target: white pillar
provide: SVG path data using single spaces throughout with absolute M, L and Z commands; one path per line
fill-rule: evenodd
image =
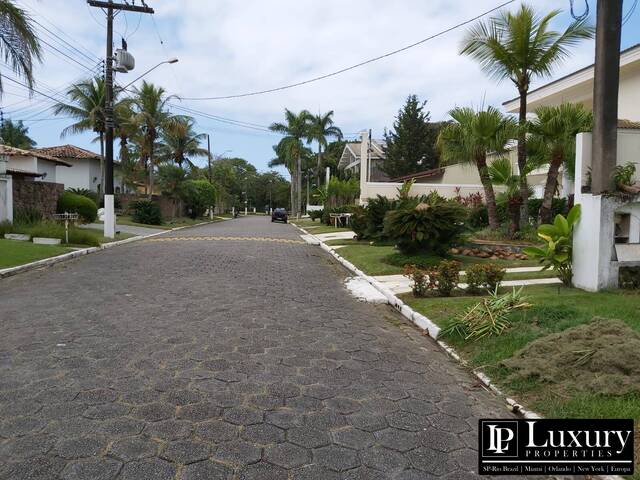
M 111 239 L 115 238 L 116 223 L 116 219 L 114 205 L 114 194 L 108 194 L 110 195 L 104 194 L 104 236 Z
M 582 203 L 580 201 L 582 194 L 582 188 L 587 182 L 587 175 L 592 163 L 592 153 L 591 149 L 592 143 L 592 133 L 579 133 L 576 137 L 576 150 L 574 182 L 574 204 Z
M 369 153 L 370 135 L 368 130 L 366 130 L 361 132 L 360 161 L 360 205 L 364 205 L 367 201 L 366 192 L 367 190 L 369 162 Z
M 328 189 L 328 187 L 330 181 L 331 171 L 330 167 L 326 167 L 326 181 L 325 183 Z

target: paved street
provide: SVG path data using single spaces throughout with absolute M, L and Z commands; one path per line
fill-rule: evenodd
M 178 231 L 0 281 L 2 332 L 0 343 L 0 479 L 132 480 L 297 479 L 389 479 L 464 478 L 476 469 L 477 418 L 507 415 L 501 401 L 478 387 L 478 383 L 389 307 L 356 302 L 342 285 L 347 273 L 318 248 L 303 243 L 293 225 L 271 224 L 267 217 L 251 217 Z

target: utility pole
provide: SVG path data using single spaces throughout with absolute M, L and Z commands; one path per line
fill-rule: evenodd
M 115 16 L 114 12 L 127 11 L 150 14 L 154 13 L 153 9 L 148 7 L 143 0 L 141 6 L 131 5 L 124 3 L 115 3 L 111 1 L 86 0 L 89 6 L 103 9 L 106 13 L 107 19 L 107 39 L 105 73 L 105 125 L 106 129 L 105 136 L 105 183 L 103 187 L 104 195 L 104 236 L 108 238 L 115 238 L 115 230 L 114 191 L 113 162 L 114 120 L 113 109 L 114 105 L 113 82 L 113 21 Z
M 616 165 L 617 153 L 617 132 L 620 55 L 622 12 L 623 0 L 597 1 L 596 47 L 594 81 L 594 123 L 592 143 L 592 194 L 597 195 L 614 191 L 615 187 L 612 175 Z
M 207 140 L 208 160 L 208 164 L 209 180 L 212 185 L 212 164 L 211 159 L 212 159 L 211 155 L 210 136 L 207 132 Z

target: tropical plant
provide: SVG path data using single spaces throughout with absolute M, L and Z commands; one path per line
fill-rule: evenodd
M 570 286 L 572 279 L 572 263 L 573 231 L 580 218 L 580 205 L 575 205 L 569 212 L 566 218 L 560 214 L 556 216 L 553 224 L 544 224 L 539 226 L 538 231 L 538 236 L 547 243 L 542 247 L 527 247 L 522 251 L 530 257 L 538 260 L 545 270 L 553 269 L 565 286 Z
M 89 223 L 94 222 L 97 217 L 97 204 L 91 199 L 81 195 L 66 191 L 59 198 L 57 208 L 58 213 L 77 213 L 83 222 Z
M 162 131 L 170 117 L 167 107 L 168 102 L 176 96 L 171 95 L 167 95 L 165 90 L 161 87 L 157 87 L 150 83 L 143 81 L 141 87 L 135 87 L 134 94 L 131 100 L 134 115 L 132 120 L 137 124 L 140 130 L 139 147 L 141 161 L 148 173 L 148 193 L 150 197 L 153 193 L 153 182 L 154 170 L 156 163 L 155 153 L 158 146 L 156 143 L 160 136 Z
M 488 263 L 483 265 L 484 281 L 486 288 L 490 291 L 496 291 L 500 286 L 504 278 L 506 273 L 506 269 L 498 265 L 492 263 Z
M 430 122 L 430 112 L 425 109 L 426 101 L 420 102 L 416 95 L 409 95 L 402 109 L 398 111 L 392 132 L 385 132 L 385 159 L 381 169 L 391 177 L 398 177 L 434 168 L 438 165 L 438 154 L 436 148 L 436 142 L 439 126 Z
M 174 116 L 165 124 L 161 134 L 161 144 L 158 154 L 160 160 L 175 162 L 178 167 L 182 168 L 184 163 L 195 166 L 189 157 L 204 157 L 208 156 L 208 150 L 200 147 L 200 143 L 208 136 L 204 133 L 197 134 L 194 129 L 195 123 L 193 119 L 187 116 Z
M 429 291 L 434 289 L 437 287 L 434 274 L 435 270 L 433 269 L 425 269 L 415 265 L 408 265 L 410 264 L 404 266 L 404 276 L 410 279 L 412 283 L 411 284 L 412 292 L 415 297 L 425 297 Z
M 186 205 L 188 211 L 191 218 L 197 218 L 202 216 L 208 208 L 212 208 L 215 206 L 216 198 L 216 190 L 214 186 L 206 180 L 188 180 L 183 184 L 182 191 L 182 198 Z
M 549 164 L 542 204 L 538 213 L 540 223 L 549 223 L 552 218 L 552 202 L 558 187 L 558 178 L 560 167 L 564 165 L 570 172 L 574 172 L 575 146 L 575 138 L 578 133 L 590 131 L 592 127 L 592 114 L 580 104 L 564 103 L 558 106 L 544 106 L 536 109 L 536 118 L 529 124 L 528 154 L 535 164 Z
M 332 110 L 323 114 L 313 115 L 310 122 L 309 139 L 318 143 L 316 174 L 316 185 L 319 187 L 321 183 L 322 157 L 323 150 L 325 150 L 328 146 L 328 138 L 334 137 L 338 140 L 342 140 L 342 131 L 334 125 L 333 117 L 334 111 Z
M 186 171 L 177 165 L 168 164 L 160 166 L 158 170 L 158 182 L 161 189 L 162 193 L 171 199 L 173 204 L 173 215 L 174 219 L 177 215 L 178 202 L 182 194 L 183 186 L 186 179 Z
M 297 217 L 301 214 L 302 206 L 302 161 L 304 146 L 304 141 L 308 141 L 311 135 L 311 126 L 313 119 L 312 114 L 306 110 L 303 110 L 297 114 L 285 108 L 285 123 L 278 122 L 272 123 L 269 127 L 270 130 L 285 136 L 275 148 L 276 153 L 279 160 L 284 162 L 287 166 L 292 175 L 291 189 L 292 209 L 293 215 Z M 271 162 L 270 166 L 276 164 Z
M 420 251 L 431 252 L 444 256 L 456 241 L 463 230 L 463 221 L 465 214 L 464 207 L 453 201 L 444 199 L 434 192 L 423 198 L 415 197 L 406 201 L 396 209 L 391 211 L 386 215 L 384 223 L 384 235 L 397 242 L 397 246 L 402 253 L 412 253 Z
M 487 158 L 490 153 L 501 155 L 505 152 L 508 141 L 516 135 L 518 129 L 513 119 L 504 116 L 493 106 L 484 111 L 475 111 L 471 108 L 456 108 L 449 112 L 454 121 L 443 128 L 438 139 L 438 143 L 443 159 L 447 163 L 470 163 L 476 166 L 483 186 L 489 221 L 490 228 L 499 228 L 499 221 L 497 213 L 495 193 L 489 172 Z
M 450 296 L 453 290 L 457 288 L 459 281 L 460 262 L 453 260 L 444 260 L 438 264 L 434 271 L 435 281 L 437 285 L 436 288 L 441 296 Z
M 468 266 L 465 270 L 465 282 L 467 285 L 467 291 L 470 293 L 474 293 L 479 292 L 481 287 L 485 285 L 485 273 L 483 264 L 476 263 Z
M 128 207 L 128 208 L 131 213 L 133 222 L 149 225 L 162 225 L 162 214 L 159 205 L 152 200 L 148 199 L 141 199 L 131 202 Z
M 30 16 L 12 0 L 0 0 L 0 55 L 16 75 L 25 80 L 28 88 L 32 89 L 35 82 L 33 75 L 33 59 L 40 61 L 42 57 L 42 49 Z M 3 90 L 2 81 L 0 75 L 0 96 Z
M 507 211 L 507 215 L 509 219 L 508 234 L 512 239 L 518 230 L 518 225 L 520 214 L 520 206 L 522 199 L 519 188 L 520 186 L 520 175 L 514 174 L 510 159 L 502 157 L 496 160 L 491 164 L 488 170 L 490 179 L 493 184 L 504 187 L 504 191 L 499 194 L 496 198 L 496 205 Z M 531 165 L 527 163 L 527 170 L 524 172 L 525 176 L 531 171 Z M 490 227 L 495 230 L 497 229 L 490 224 Z
M 551 23 L 562 12 L 554 10 L 545 15 L 538 14 L 532 7 L 523 3 L 515 14 L 504 9 L 487 21 L 481 20 L 469 29 L 462 44 L 461 54 L 468 55 L 477 60 L 484 71 L 497 80 L 509 79 L 516 86 L 519 96 L 518 166 L 520 171 L 524 171 L 527 159 L 526 149 L 527 97 L 531 81 L 540 77 L 548 77 L 559 63 L 569 56 L 569 48 L 574 46 L 582 40 L 592 38 L 594 34 L 594 28 L 588 24 L 588 18 L 573 21 L 563 32 L 551 30 Z M 529 221 L 528 204 L 527 200 L 529 193 L 526 176 L 522 175 L 519 179 L 519 187 L 521 199 L 520 226 L 522 227 Z
M 0 125 L 0 142 L 5 145 L 23 149 L 31 149 L 35 147 L 36 143 L 28 134 L 29 129 L 25 126 L 21 120 L 14 123 L 11 119 L 6 119 Z
M 620 190 L 626 190 L 633 185 L 634 181 L 634 177 L 636 172 L 636 164 L 633 162 L 628 162 L 624 165 L 618 165 L 614 168 L 613 177 L 616 187 Z
M 396 208 L 398 202 L 395 200 L 391 200 L 383 196 L 379 195 L 377 197 L 369 200 L 365 210 L 365 217 L 366 223 L 363 238 L 375 239 L 378 240 L 384 238 L 384 221 L 386 214 Z
M 353 205 L 359 194 L 360 186 L 358 179 L 341 180 L 335 177 L 332 177 L 326 189 L 327 197 L 324 205 L 330 207 L 337 207 L 347 205 Z
M 531 307 L 523 293 L 523 286 L 517 291 L 514 286 L 513 291 L 500 296 L 497 290 L 491 292 L 489 297 L 470 307 L 461 315 L 457 317 L 441 332 L 445 335 L 457 336 L 466 340 L 475 341 L 487 337 L 500 335 L 512 325 L 508 317 L 515 311 Z

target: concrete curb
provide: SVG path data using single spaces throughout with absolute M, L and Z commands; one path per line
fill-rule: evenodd
M 78 250 L 64 254 L 32 262 L 27 264 L 21 265 L 0 270 L 0 279 L 7 278 L 25 272 L 44 267 L 50 266 L 87 255 L 118 246 L 139 241 L 172 232 L 181 230 L 219 222 L 215 221 L 209 221 L 192 225 L 184 226 L 162 231 L 147 235 L 137 236 L 114 242 L 104 244 L 99 247 L 91 247 Z

